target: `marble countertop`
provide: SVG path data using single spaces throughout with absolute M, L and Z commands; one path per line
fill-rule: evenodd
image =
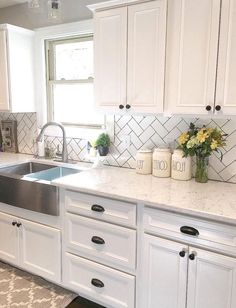
M 91 169 L 87 169 L 80 173 L 67 176 L 53 181 L 54 185 L 72 190 L 104 196 L 123 200 L 131 202 L 140 202 L 150 206 L 171 211 L 187 214 L 231 224 L 236 225 L 236 185 L 228 183 L 211 181 L 205 184 L 197 183 L 193 180 L 187 181 L 178 181 L 167 178 L 157 178 L 150 175 L 142 175 L 136 174 L 135 170 L 122 168 L 104 166 L 103 168 Z M 32 160 L 32 156 L 28 155 L 0 153 L 0 165 L 5 165 L 28 160 Z M 90 166 L 85 163 L 77 163 L 77 167 Z
M 150 175 L 142 175 L 136 174 L 135 170 L 115 167 L 106 167 L 99 169 L 93 169 L 55 180 L 54 183 L 61 187 L 82 192 L 95 194 L 102 196 L 107 196 L 132 202 L 141 202 L 151 206 L 172 211 L 179 213 L 183 213 L 219 221 L 236 225 L 236 185 L 222 182 L 210 181 L 204 184 L 196 183 L 194 179 L 187 181 L 177 181 L 170 178 L 157 178 Z

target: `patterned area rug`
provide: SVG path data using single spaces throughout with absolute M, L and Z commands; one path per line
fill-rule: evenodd
M 77 295 L 71 292 L 53 284 L 37 276 L 35 276 L 10 266 L 4 263 L 0 262 L 0 307 L 3 308 L 15 307 L 30 308 L 65 308 Z

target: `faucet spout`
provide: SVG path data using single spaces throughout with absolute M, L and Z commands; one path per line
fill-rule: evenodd
M 45 129 L 49 126 L 57 126 L 61 128 L 63 137 L 62 157 L 62 161 L 67 163 L 68 161 L 68 154 L 66 140 L 66 134 L 64 126 L 60 123 L 59 122 L 55 122 L 51 121 L 53 122 L 49 122 L 44 125 L 43 126 L 37 138 L 36 139 L 37 142 L 41 142 L 43 138 Z

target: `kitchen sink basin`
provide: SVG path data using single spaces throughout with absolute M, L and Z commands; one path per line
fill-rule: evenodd
M 50 181 L 64 176 L 81 172 L 81 170 L 64 167 L 57 167 L 46 170 L 37 172 L 27 175 L 24 177 L 25 179 L 29 178 L 37 180 Z
M 55 168 L 55 166 L 41 163 L 33 162 L 28 162 L 26 163 L 22 163 L 6 167 L 0 168 L 0 174 L 9 174 L 17 176 L 21 176 L 32 173 L 37 172 L 44 170 L 49 170 L 47 169 Z
M 34 162 L 28 162 L 26 163 L 22 163 L 6 167 L 0 168 L 0 202 L 6 203 L 17 207 L 50 215 L 57 216 L 59 215 L 59 192 L 57 187 L 50 182 L 53 180 L 68 175 L 80 172 L 82 170 L 64 167 L 62 167 Z

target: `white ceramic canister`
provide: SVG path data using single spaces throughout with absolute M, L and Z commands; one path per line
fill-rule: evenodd
M 152 172 L 154 176 L 161 177 L 170 177 L 171 167 L 171 154 L 170 149 L 166 148 L 157 148 L 154 150 L 153 157 L 153 168 Z
M 142 149 L 138 151 L 136 157 L 136 172 L 140 174 L 151 174 L 152 172 L 152 151 L 148 149 Z
M 191 158 L 190 156 L 186 157 L 183 157 L 184 154 L 182 150 L 175 150 L 172 156 L 172 163 L 171 176 L 173 179 L 187 181 L 185 180 L 190 180 L 192 176 L 192 165 Z

